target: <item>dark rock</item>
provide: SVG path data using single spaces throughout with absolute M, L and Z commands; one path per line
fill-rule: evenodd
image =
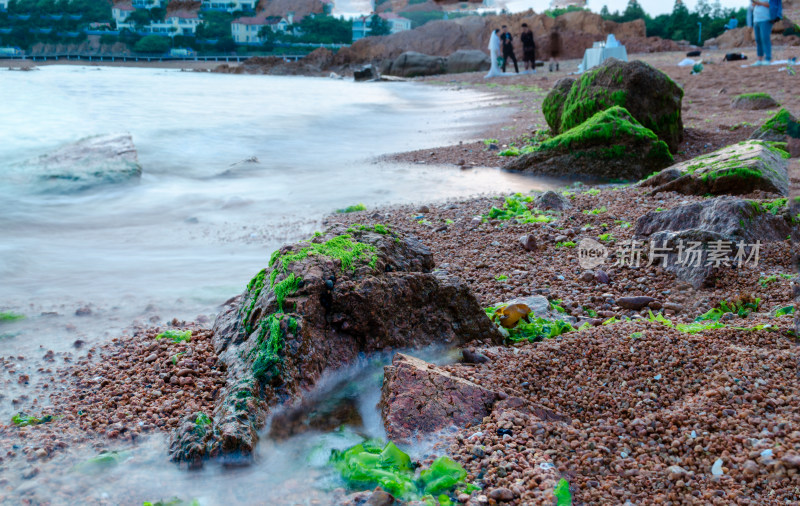
M 595 278 L 598 283 L 604 284 L 608 284 L 610 280 L 608 275 L 605 271 L 601 270 L 597 270 L 596 272 L 595 270 Z
M 484 355 L 480 353 L 467 348 L 462 350 L 462 362 L 466 363 L 479 364 L 488 362 L 489 358 Z
M 385 367 L 384 380 L 380 405 L 388 438 L 393 441 L 409 442 L 412 438 L 434 433 L 451 426 L 461 427 L 479 422 L 490 413 L 493 405 L 498 398 L 496 393 L 463 379 L 452 376 L 448 373 L 426 362 L 404 354 L 396 354 L 391 365 Z
M 76 310 L 75 313 L 76 316 L 88 316 L 92 314 L 92 310 L 88 307 L 81 307 Z
M 240 297 L 234 298 L 224 308 L 215 321 L 213 343 L 226 374 L 226 383 L 213 414 L 213 436 L 208 439 L 189 436 L 190 428 L 186 423 L 173 435 L 171 447 L 172 459 L 196 461 L 205 456 L 218 456 L 231 463 L 249 460 L 269 411 L 278 404 L 297 399 L 314 385 L 324 372 L 338 369 L 352 362 L 361 354 L 431 345 L 457 346 L 472 340 L 502 342 L 502 338 L 464 282 L 440 270 L 433 272 L 434 263 L 431 252 L 415 238 L 392 232 L 386 234 L 337 226 L 308 241 L 283 247 Z M 363 253 L 343 264 L 336 254 L 359 249 Z M 325 282 L 334 280 L 330 289 Z
M 638 310 L 643 308 L 655 300 L 651 297 L 643 296 L 633 296 L 629 297 L 622 297 L 616 300 L 616 304 L 625 309 Z
M 519 241 L 523 248 L 527 251 L 533 251 L 537 250 L 537 242 L 535 236 L 531 234 L 527 234 L 520 237 Z
M 372 493 L 369 498 L 365 504 L 367 506 L 390 506 L 396 504 L 395 498 L 390 494 L 386 492 L 379 488 L 376 488 Z
M 783 157 L 780 151 L 762 141 L 751 140 L 726 147 L 714 152 L 672 166 L 641 182 L 641 186 L 655 187 L 651 194 L 671 191 L 692 195 L 747 194 L 757 190 L 788 196 L 789 183 L 788 178 L 788 162 Z
M 501 487 L 491 490 L 489 493 L 489 498 L 499 502 L 509 502 L 514 500 L 514 493 L 509 489 L 505 487 Z
M 436 75 L 445 73 L 445 65 L 446 59 L 438 56 L 431 56 L 412 51 L 407 51 L 396 57 L 388 66 L 384 68 L 382 73 L 402 77 L 414 77 L 421 76 Z
M 534 203 L 535 207 L 545 210 L 563 211 L 572 208 L 572 205 L 567 198 L 561 194 L 551 190 L 549 190 L 536 197 Z
M 765 93 L 754 93 L 750 94 L 745 94 L 735 97 L 731 103 L 731 107 L 735 109 L 746 110 L 759 110 L 777 108 L 779 105 L 772 97 Z
M 536 150 L 518 157 L 505 166 L 506 170 L 558 176 L 578 175 L 601 179 L 619 179 L 638 180 L 671 164 L 673 159 L 666 144 L 657 138 L 654 132 L 644 127 L 622 107 L 613 107 L 600 112 L 582 124 L 542 143 Z
M 592 270 L 587 270 L 582 273 L 579 279 L 585 283 L 586 283 L 590 282 L 595 279 L 595 274 Z
M 482 71 L 488 70 L 491 66 L 491 62 L 489 56 L 481 50 L 458 50 L 450 55 L 446 60 L 446 72 L 449 74 Z
M 709 282 L 715 266 L 708 260 L 709 245 L 717 240 L 727 243 L 730 250 L 727 263 L 734 264 L 734 257 L 738 251 L 738 245 L 783 241 L 791 232 L 791 228 L 783 216 L 764 211 L 751 201 L 729 197 L 720 197 L 681 206 L 661 212 L 652 211 L 637 219 L 635 234 L 638 239 L 646 238 L 660 248 L 666 247 L 666 257 L 659 260 L 666 271 L 675 273 L 678 278 L 689 283 L 696 288 Z M 700 261 L 688 261 L 678 262 L 678 248 L 681 243 L 686 248 L 690 242 L 700 243 Z M 752 252 L 748 245 L 745 249 L 746 256 Z
M 553 133 L 562 133 L 582 124 L 600 111 L 616 106 L 623 107 L 642 125 L 652 131 L 667 144 L 671 151 L 676 152 L 683 139 L 683 125 L 681 117 L 682 89 L 664 73 L 639 60 L 624 62 L 610 57 L 601 65 L 587 72 L 578 80 L 573 83 L 562 105 L 559 98 L 548 96 L 543 105 L 544 112 Z M 551 94 L 562 94 L 566 83 L 551 91 Z M 559 123 L 555 126 L 556 111 L 560 105 L 562 109 Z
M 357 82 L 369 81 L 377 79 L 378 77 L 377 73 L 374 68 L 370 65 L 368 65 L 359 70 L 354 70 L 354 80 Z

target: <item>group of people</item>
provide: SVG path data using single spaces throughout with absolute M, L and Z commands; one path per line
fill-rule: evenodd
M 772 50 L 771 39 L 772 25 L 782 18 L 782 4 L 781 0 L 751 0 L 751 6 L 748 12 L 748 25 L 752 26 L 754 30 L 754 37 L 756 42 L 758 59 L 753 65 L 755 66 L 772 64 Z
M 503 25 L 500 30 L 493 30 L 490 38 L 489 47 L 491 58 L 491 68 L 486 77 L 492 77 L 502 75 L 506 72 L 507 65 L 509 61 L 513 62 L 515 73 L 520 74 L 519 67 L 513 44 L 514 37 L 509 31 L 507 26 Z M 525 73 L 536 73 L 536 48 L 534 35 L 527 23 L 523 23 L 520 38 L 522 45 L 522 50 Z M 553 70 L 554 54 L 551 54 L 551 72 Z M 553 47 L 557 47 L 557 45 L 550 43 Z M 551 52 L 554 52 L 551 46 Z

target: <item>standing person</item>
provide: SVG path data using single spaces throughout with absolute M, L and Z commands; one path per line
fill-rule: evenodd
M 501 49 L 501 44 L 497 29 L 494 29 L 491 34 L 488 48 L 490 52 L 491 66 L 489 73 L 484 77 L 487 78 L 503 75 L 499 67 L 499 56 Z
M 502 69 L 505 74 L 506 69 L 506 65 L 509 58 L 514 62 L 515 73 L 519 73 L 518 63 L 515 55 L 512 41 L 513 37 L 508 31 L 506 25 L 503 25 L 500 37 L 502 44 L 503 57 L 504 59 Z
M 559 64 L 557 59 L 560 55 L 561 44 L 560 35 L 556 27 L 554 26 L 550 33 L 550 49 L 549 71 L 551 72 L 554 70 L 559 71 Z
M 751 66 L 771 65 L 772 55 L 771 37 L 772 25 L 770 15 L 770 5 L 768 1 L 752 0 L 754 33 L 757 46 L 758 61 Z
M 523 47 L 523 59 L 526 72 L 536 73 L 536 47 L 533 33 L 526 23 L 522 24 L 523 31 L 520 37 Z

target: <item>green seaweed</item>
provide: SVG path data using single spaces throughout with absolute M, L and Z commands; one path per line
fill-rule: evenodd
M 488 214 L 484 215 L 485 219 L 509 220 L 513 219 L 518 223 L 548 223 L 555 220 L 553 217 L 535 208 L 531 209 L 526 205 L 534 200 L 531 196 L 526 196 L 519 193 L 505 198 L 504 203 L 502 208 L 492 207 Z
M 99 454 L 73 467 L 72 470 L 86 474 L 93 474 L 102 472 L 115 466 L 130 457 L 131 453 L 128 451 L 104 451 Z
M 789 280 L 797 277 L 797 274 L 789 274 L 779 273 L 781 274 L 776 274 L 763 277 L 759 278 L 759 283 L 762 287 L 766 287 L 771 283 L 777 282 L 780 279 L 785 279 Z
M 367 207 L 362 203 L 358 203 L 360 204 L 351 205 L 345 208 L 336 210 L 336 213 L 341 214 L 351 213 L 361 211 L 367 210 Z
M 170 339 L 173 343 L 190 342 L 192 333 L 191 330 L 182 331 L 169 329 L 161 333 L 156 336 L 156 340 L 166 339 Z
M 741 317 L 745 317 L 751 313 L 749 312 L 758 310 L 760 299 L 756 298 L 751 301 L 737 301 L 733 303 L 729 303 L 725 300 L 722 300 L 716 307 L 701 315 L 695 318 L 695 322 L 710 321 L 719 321 L 725 313 L 733 313 Z
M 792 121 L 791 113 L 786 108 L 781 108 L 776 114 L 771 117 L 757 130 L 756 134 L 768 131 L 773 131 L 780 134 L 786 134 L 788 126 Z
M 606 206 L 602 206 L 599 208 L 588 210 L 582 210 L 583 214 L 590 215 L 598 215 L 607 212 L 607 210 Z
M 10 322 L 26 318 L 24 315 L 11 312 L 0 312 L 0 323 Z
M 328 463 L 338 471 L 350 489 L 365 490 L 378 486 L 403 501 L 416 500 L 433 501 L 433 495 L 439 495 L 439 505 L 448 503 L 442 501 L 442 496 L 450 498 L 445 494 L 459 490 L 471 491 L 475 489 L 466 482 L 467 473 L 460 464 L 445 456 L 437 458 L 428 469 L 421 470 L 419 477 L 415 478 L 416 465 L 408 455 L 391 442 L 385 445 L 379 440 L 368 440 L 343 451 L 333 450 Z
M 561 478 L 554 488 L 554 494 L 557 500 L 556 506 L 572 506 L 572 497 L 569 488 L 569 484 L 567 480 L 563 478 Z
M 762 92 L 755 92 L 753 93 L 749 93 L 741 94 L 735 97 L 736 100 L 758 100 L 765 99 L 774 100 L 769 94 Z
M 598 239 L 603 242 L 614 242 L 615 240 L 614 236 L 610 233 L 605 233 L 598 235 Z
M 795 310 L 794 306 L 786 306 L 784 307 L 778 308 L 775 312 L 775 316 L 778 317 L 794 315 L 795 311 Z
M 155 502 L 145 501 L 142 504 L 142 506 L 200 506 L 200 502 L 196 499 L 192 499 L 191 501 L 185 501 L 175 497 L 172 498 L 167 500 L 160 500 Z
M 506 275 L 496 275 L 495 278 L 496 281 L 505 281 L 509 279 L 510 278 Z
M 12 417 L 11 422 L 18 427 L 22 427 L 38 425 L 47 423 L 51 422 L 57 418 L 52 415 L 47 415 L 40 417 L 31 416 L 21 412 Z
M 571 241 L 565 241 L 561 242 L 557 242 L 555 246 L 557 248 L 565 248 L 569 249 L 574 248 L 578 245 L 575 242 Z
M 212 421 L 210 417 L 203 412 L 197 412 L 196 416 L 194 424 L 195 424 L 194 432 L 201 436 L 205 436 L 208 427 L 212 425 Z
M 285 336 L 280 324 L 285 315 L 281 314 L 273 314 L 261 320 L 259 333 L 257 339 L 256 355 L 252 367 L 252 371 L 255 378 L 268 383 L 280 375 L 283 362 L 282 353 L 285 346 Z M 289 328 L 297 329 L 297 323 L 294 318 L 288 317 Z

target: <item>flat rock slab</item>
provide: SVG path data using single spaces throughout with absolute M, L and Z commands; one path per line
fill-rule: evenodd
M 759 110 L 775 108 L 780 105 L 770 96 L 764 93 L 754 93 L 736 96 L 732 101 L 731 105 L 734 109 L 747 110 Z
M 697 195 L 711 194 L 716 195 L 728 194 L 733 195 L 746 194 L 758 190 L 786 196 L 789 190 L 788 173 L 788 163 L 781 151 L 759 140 L 748 140 L 693 159 L 670 166 L 659 173 L 641 182 L 642 186 L 655 187 L 651 194 L 672 191 L 684 194 Z
M 431 364 L 408 355 L 398 353 L 394 358 L 391 365 L 385 367 L 384 380 L 380 405 L 388 438 L 396 442 L 408 442 L 415 438 L 440 431 L 451 426 L 462 427 L 469 423 L 477 423 L 490 413 L 494 404 L 498 399 L 497 393 L 463 379 L 455 377 Z
M 630 297 L 621 297 L 616 301 L 619 306 L 626 309 L 637 310 L 641 309 L 649 305 L 650 303 L 655 301 L 655 299 L 651 297 L 643 296 L 632 296 Z

